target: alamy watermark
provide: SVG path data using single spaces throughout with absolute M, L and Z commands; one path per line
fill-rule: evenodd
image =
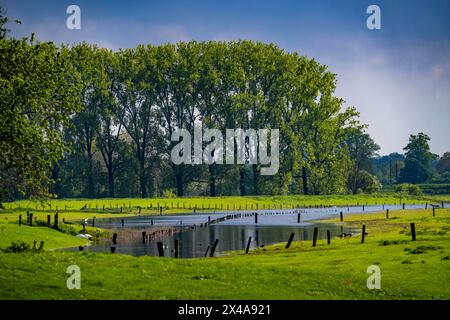
M 370 275 L 367 280 L 366 284 L 368 289 L 371 290 L 377 289 L 381 289 L 381 270 L 379 266 L 377 265 L 370 265 L 367 269 L 367 273 L 370 274 Z
M 81 271 L 79 266 L 77 265 L 71 265 L 67 268 L 66 273 L 70 275 L 69 276 L 66 281 L 66 285 L 69 290 L 77 289 L 81 289 Z
M 75 30 L 73 29 L 80 30 L 81 28 L 81 10 L 79 6 L 77 5 L 69 5 L 66 10 L 66 13 L 70 15 L 67 19 L 66 22 L 66 27 L 70 30 Z
M 173 132 L 171 136 L 171 142 L 179 142 L 171 149 L 171 160 L 175 165 L 184 164 L 198 165 L 204 163 L 209 165 L 214 164 L 261 164 L 261 175 L 274 175 L 278 172 L 279 166 L 279 129 L 225 129 L 225 138 L 221 131 L 217 129 L 203 129 L 201 125 L 194 126 L 194 135 L 193 140 L 190 132 L 185 129 L 178 129 Z M 268 146 L 268 139 L 270 139 L 270 153 Z

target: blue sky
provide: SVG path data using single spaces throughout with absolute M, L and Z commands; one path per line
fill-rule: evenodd
M 274 0 L 180 1 L 171 0 L 157 1 L 42 1 L 0 0 L 0 4 L 6 7 L 11 18 L 22 20 L 22 25 L 12 27 L 14 36 L 25 36 L 34 31 L 38 39 L 54 41 L 58 43 L 75 43 L 83 40 L 113 49 L 132 47 L 142 43 L 156 44 L 184 40 L 221 40 L 250 39 L 276 43 L 287 51 L 296 51 L 329 66 L 330 70 L 338 75 L 337 95 L 345 99 L 348 105 L 357 107 L 361 114 L 361 120 L 369 125 L 368 131 L 381 148 L 381 154 L 403 150 L 411 133 L 425 132 L 432 138 L 431 145 L 432 151 L 441 154 L 450 149 L 450 0 L 412 1 L 397 0 L 383 1 L 324 1 Z M 366 7 L 376 3 L 381 9 L 382 30 L 367 30 L 366 25 Z M 77 4 L 81 8 L 82 30 L 68 30 L 65 23 L 67 18 L 66 9 L 69 4 Z

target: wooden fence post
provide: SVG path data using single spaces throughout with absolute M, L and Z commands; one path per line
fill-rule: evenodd
M 55 213 L 54 218 L 54 228 L 57 229 L 58 229 L 58 213 Z
M 110 249 L 111 249 L 111 253 L 115 253 L 117 244 L 117 233 L 114 233 L 113 236 L 112 241 L 112 245 Z
M 340 215 L 340 220 L 342 223 L 343 219 L 343 213 L 341 210 Z
M 285 249 L 286 249 L 290 248 L 292 241 L 294 237 L 294 233 L 291 233 L 291 234 L 285 247 Z
M 301 219 L 301 214 L 299 213 L 298 212 L 297 223 L 300 223 Z
M 415 241 L 416 239 L 415 224 L 416 223 L 412 223 L 410 224 L 411 228 L 411 232 L 412 240 Z
M 208 252 L 210 248 L 209 244 L 205 252 L 204 257 L 207 257 Z
M 314 228 L 313 237 L 313 247 L 317 246 L 316 245 L 318 234 L 318 227 L 316 227 Z
M 178 258 L 179 256 L 179 240 L 175 239 L 174 243 L 175 247 L 174 250 L 175 254 L 175 258 Z
M 387 209 L 386 212 L 386 219 L 389 219 L 389 209 Z
M 95 227 L 95 221 L 96 217 L 94 215 L 92 222 L 92 227 Z
M 157 242 L 157 245 L 159 257 L 164 257 L 164 253 L 163 244 L 162 242 Z
M 259 213 L 255 212 L 255 224 L 259 223 L 258 222 L 258 214 Z
M 219 239 L 216 239 L 211 249 L 210 256 L 211 257 L 213 257 L 214 253 L 218 243 Z
M 366 226 L 364 224 L 362 227 L 362 236 L 361 243 L 364 243 L 365 237 L 365 230 Z
M 22 222 L 22 216 L 20 213 L 19 218 L 19 226 L 21 226 Z
M 144 232 L 146 231 L 142 232 L 142 243 L 145 244 L 146 242 L 146 232 Z
M 402 204 L 402 209 L 405 210 L 405 203 Z
M 51 219 L 50 215 L 47 215 L 47 227 L 50 228 Z
M 29 219 L 29 226 L 32 227 L 33 218 L 33 214 L 31 213 L 30 212 Z
M 248 243 L 247 244 L 245 253 L 248 254 L 252 238 L 251 235 L 248 240 Z
M 124 226 L 124 219 L 121 219 L 121 223 L 123 229 Z
M 327 230 L 327 244 L 330 245 L 331 243 L 331 234 L 330 230 Z
M 434 205 L 432 209 L 433 215 L 434 217 L 435 215 L 435 209 Z

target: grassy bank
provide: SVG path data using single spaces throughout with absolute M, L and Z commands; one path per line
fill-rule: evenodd
M 220 299 L 450 299 L 450 209 L 438 209 L 434 218 L 429 210 L 391 211 L 389 221 L 385 217 L 385 213 L 346 215 L 344 223 L 359 227 L 365 223 L 368 235 L 363 245 L 359 234 L 348 238 L 335 238 L 329 246 L 322 239 L 314 249 L 309 242 L 294 242 L 290 249 L 284 249 L 284 244 L 268 247 L 266 251 L 256 250 L 247 255 L 241 253 L 219 258 L 190 259 L 180 260 L 152 257 L 133 257 L 124 255 L 58 252 L 47 252 L 40 254 L 0 254 L 0 298 L 5 299 Z M 66 268 L 73 263 L 81 267 L 81 290 L 68 290 L 66 286 Z M 375 264 L 381 267 L 381 290 L 367 290 L 367 267 Z M 409 222 L 416 222 L 417 240 L 411 241 Z

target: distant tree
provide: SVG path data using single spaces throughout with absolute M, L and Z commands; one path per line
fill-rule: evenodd
M 352 193 L 360 193 L 362 192 L 367 193 L 371 193 L 379 191 L 381 189 L 381 185 L 376 177 L 372 175 L 368 172 L 364 170 L 360 170 L 358 171 L 350 174 L 350 179 L 355 182 L 354 183 L 353 187 L 354 187 L 356 191 Z M 356 174 L 356 176 L 352 178 L 352 174 Z
M 441 174 L 446 174 L 444 173 L 450 172 L 450 152 L 445 152 L 441 158 L 439 160 L 436 167 L 437 171 Z
M 400 182 L 413 183 L 424 183 L 432 177 L 431 162 L 436 156 L 430 152 L 429 144 L 428 143 L 430 140 L 429 136 L 423 133 L 419 133 L 418 135 L 410 135 L 409 141 L 408 145 L 404 148 L 405 152 L 405 166 L 400 173 Z
M 359 172 L 363 170 L 367 173 L 373 172 L 373 159 L 377 154 L 377 152 L 380 148 L 373 140 L 370 135 L 364 132 L 362 128 L 357 128 L 350 131 L 345 141 L 346 146 L 352 163 L 348 177 L 347 186 L 352 193 L 356 193 L 359 189 L 358 182 L 359 177 L 366 174 Z

